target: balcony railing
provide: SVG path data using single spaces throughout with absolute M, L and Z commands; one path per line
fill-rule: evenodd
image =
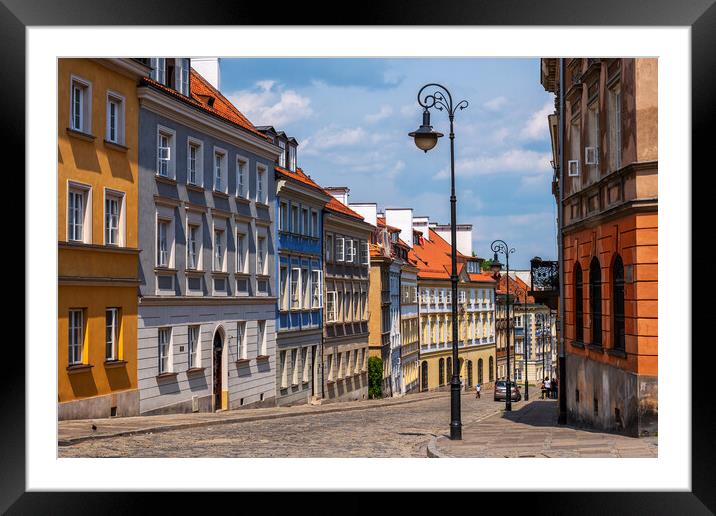
M 535 257 L 530 261 L 531 285 L 529 295 L 533 296 L 538 303 L 542 303 L 553 309 L 557 309 L 559 292 L 559 267 L 557 261 L 549 261 L 543 260 L 539 257 Z

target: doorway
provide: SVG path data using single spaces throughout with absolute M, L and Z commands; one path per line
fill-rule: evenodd
M 214 409 L 215 411 L 223 408 L 222 399 L 222 378 L 223 374 L 222 367 L 223 345 L 223 338 L 220 331 L 216 331 L 213 342 L 213 389 Z

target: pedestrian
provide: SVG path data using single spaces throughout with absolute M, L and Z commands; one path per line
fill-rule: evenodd
M 541 399 L 545 399 L 546 392 L 546 388 L 545 383 L 546 378 L 541 381 Z
M 554 377 L 551 381 L 552 398 L 556 400 L 558 396 L 557 395 L 558 389 L 557 391 L 558 384 L 557 386 L 557 381 Z
M 551 386 L 549 377 L 546 377 L 544 383 L 545 387 L 545 391 L 548 398 L 552 397 L 551 396 Z
M 480 399 L 481 397 L 481 387 L 480 383 L 477 383 L 476 386 L 476 399 Z

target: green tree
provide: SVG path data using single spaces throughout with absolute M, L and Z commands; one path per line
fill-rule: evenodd
M 488 259 L 486 259 L 482 261 L 481 266 L 482 271 L 489 272 L 491 271 L 492 264 L 492 260 Z
M 378 357 L 370 357 L 368 361 L 369 391 L 369 398 L 382 398 L 382 390 L 383 368 L 382 359 Z

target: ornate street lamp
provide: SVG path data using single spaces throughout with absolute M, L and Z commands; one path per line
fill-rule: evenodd
M 418 103 L 423 109 L 423 123 L 417 130 L 408 134 L 414 139 L 417 147 L 425 152 L 435 147 L 438 139 L 444 135 L 433 130 L 430 121 L 430 109 L 434 107 L 440 111 L 446 110 L 450 124 L 451 191 L 450 201 L 451 205 L 451 247 L 452 321 L 452 359 L 453 369 L 451 381 L 451 407 L 450 440 L 460 440 L 462 435 L 458 347 L 458 324 L 457 303 L 458 297 L 457 286 L 458 282 L 456 252 L 456 207 L 454 157 L 454 132 L 453 128 L 454 116 L 457 109 L 462 110 L 468 106 L 468 102 L 463 100 L 454 105 L 450 92 L 442 85 L 435 83 L 430 83 L 423 86 L 419 91 L 417 97 Z M 433 93 L 423 95 L 424 91 L 429 88 L 434 88 Z
M 506 309 L 507 331 L 506 354 L 506 394 L 505 411 L 512 411 L 511 398 L 512 394 L 511 390 L 510 367 L 510 334 L 511 330 L 510 325 L 511 314 L 510 305 L 509 274 L 509 255 L 515 252 L 515 248 L 511 248 L 502 240 L 496 240 L 491 243 L 491 249 L 494 255 L 491 267 L 495 275 L 499 275 L 502 265 L 499 261 L 498 257 L 498 253 L 504 254 L 506 259 Z

